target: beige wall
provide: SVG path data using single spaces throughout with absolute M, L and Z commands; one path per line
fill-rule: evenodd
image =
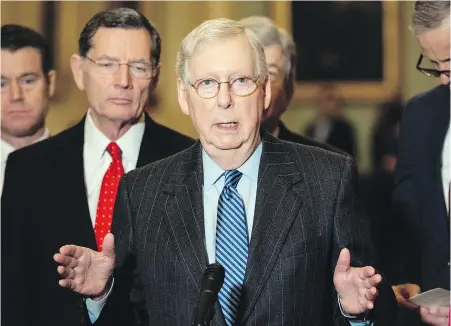
M 159 106 L 152 112 L 152 116 L 161 123 L 194 137 L 195 132 L 188 118 L 180 112 L 176 97 L 175 78 L 175 58 L 180 42 L 187 33 L 204 20 L 217 17 L 226 17 L 237 19 L 250 15 L 269 15 L 269 2 L 241 2 L 182 2 L 168 1 L 164 2 L 148 1 L 140 3 L 140 10 L 156 25 L 162 36 L 163 41 L 162 60 L 162 74 L 157 91 L 160 99 Z M 48 119 L 48 125 L 52 133 L 57 133 L 74 123 L 85 113 L 88 104 L 82 93 L 78 91 L 72 79 L 69 65 L 70 55 L 76 51 L 79 33 L 84 25 L 94 13 L 109 6 L 109 2 L 66 2 L 57 2 L 57 19 L 55 23 L 56 36 L 55 55 L 58 72 L 58 95 L 53 102 Z M 412 2 L 401 2 L 402 22 L 401 39 L 402 95 L 405 100 L 414 94 L 432 87 L 433 81 L 415 72 L 415 65 L 419 52 L 417 45 L 407 28 Z M 355 125 L 358 137 L 359 156 L 358 160 L 360 169 L 364 171 L 369 168 L 369 140 L 372 127 L 378 113 L 376 104 L 360 103 L 350 103 L 346 110 L 345 114 Z M 41 2 L 1 1 L 1 15 L 2 23 L 16 23 L 26 25 L 41 31 Z M 314 115 L 314 108 L 311 103 L 293 102 L 283 119 L 291 130 L 301 132 Z

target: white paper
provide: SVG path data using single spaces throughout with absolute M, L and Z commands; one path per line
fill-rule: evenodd
M 450 291 L 441 288 L 437 288 L 419 294 L 409 299 L 409 301 L 419 306 L 429 307 L 438 306 L 443 306 L 450 307 Z

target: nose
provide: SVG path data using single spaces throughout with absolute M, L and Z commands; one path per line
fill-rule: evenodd
M 219 107 L 225 109 L 229 108 L 231 106 L 232 102 L 231 93 L 230 94 L 229 84 L 227 83 L 223 83 L 219 84 L 219 90 L 217 95 L 217 99 Z
M 443 72 L 440 76 L 441 83 L 444 85 L 448 85 L 450 82 L 450 76 L 444 73 Z
M 129 67 L 124 64 L 119 66 L 118 70 L 115 75 L 115 83 L 116 87 L 118 87 L 126 89 L 131 87 L 131 81 Z
M 14 80 L 14 81 L 11 82 L 10 87 L 10 98 L 12 102 L 21 101 L 23 100 L 23 92 L 22 88 L 18 82 Z

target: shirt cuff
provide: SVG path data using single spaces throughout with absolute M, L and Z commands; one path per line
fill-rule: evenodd
M 374 322 L 371 321 L 366 319 L 368 314 L 364 313 L 359 315 L 350 315 L 344 312 L 344 310 L 342 306 L 340 297 L 341 296 L 337 295 L 337 299 L 339 308 L 342 315 L 348 319 L 349 323 L 353 326 L 375 326 Z
M 99 317 L 102 310 L 106 303 L 108 298 L 110 295 L 114 285 L 114 278 L 113 278 L 109 289 L 107 293 L 101 300 L 97 301 L 95 301 L 89 298 L 86 299 L 86 305 L 91 323 L 94 323 L 98 318 Z

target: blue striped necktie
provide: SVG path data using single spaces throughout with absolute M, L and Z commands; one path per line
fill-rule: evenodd
M 234 325 L 243 285 L 248 255 L 248 244 L 247 225 L 244 202 L 236 188 L 241 177 L 242 173 L 236 170 L 229 170 L 224 173 L 225 177 L 225 184 L 219 199 L 218 206 L 216 241 L 216 261 L 222 265 L 225 269 L 225 280 L 219 294 L 219 299 L 226 322 L 228 326 Z

